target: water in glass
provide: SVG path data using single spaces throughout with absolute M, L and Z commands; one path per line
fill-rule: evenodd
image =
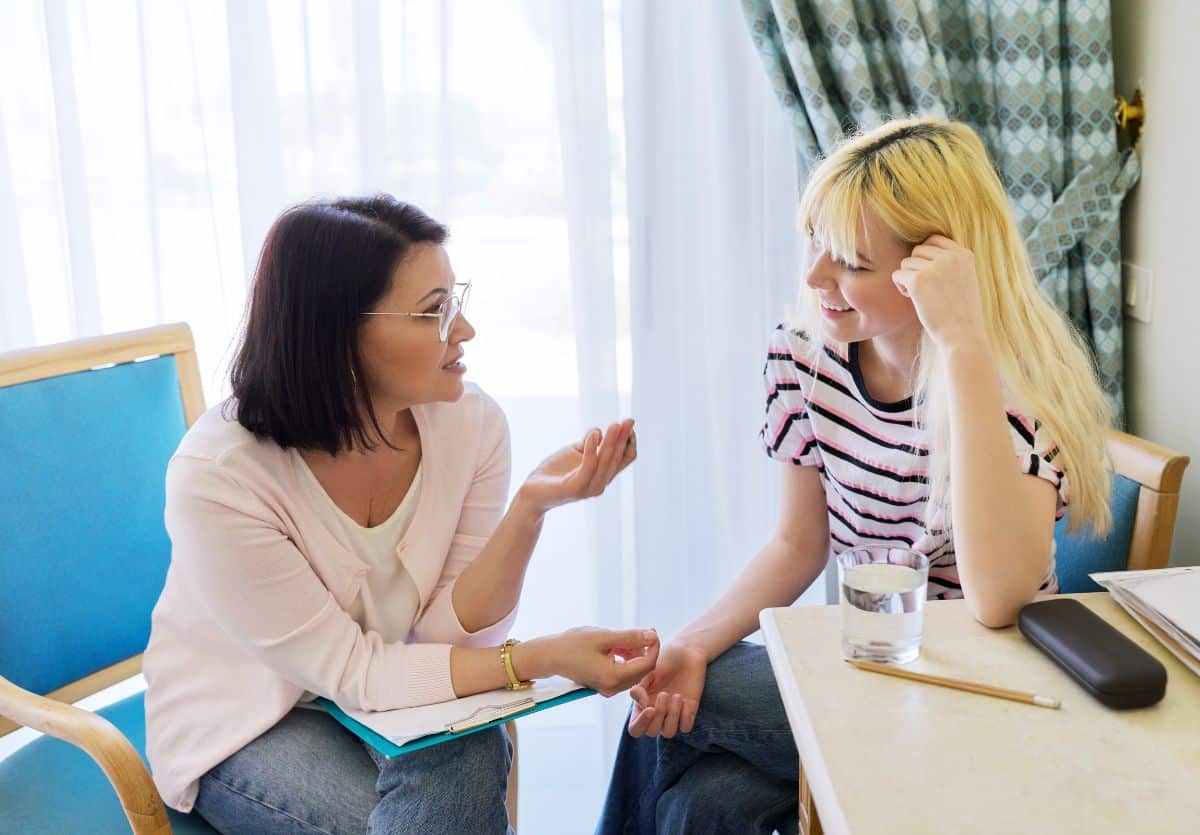
M 892 663 L 906 663 L 918 658 L 927 588 L 928 560 L 924 555 L 903 549 L 881 547 L 852 549 L 838 556 L 838 567 L 841 590 L 842 646 L 845 657 Z

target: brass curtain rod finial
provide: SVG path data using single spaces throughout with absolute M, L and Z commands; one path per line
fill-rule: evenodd
M 1114 118 L 1117 128 L 1128 132 L 1132 144 L 1136 145 L 1138 139 L 1145 120 L 1145 105 L 1143 91 L 1139 88 L 1135 92 L 1131 101 L 1127 101 L 1123 96 L 1118 96 L 1115 101 Z

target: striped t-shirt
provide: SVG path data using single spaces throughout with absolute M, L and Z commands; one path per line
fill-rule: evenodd
M 807 336 L 780 326 L 773 333 L 763 376 L 767 395 L 765 422 L 760 434 L 769 457 L 819 470 L 826 493 L 832 552 L 864 545 L 904 547 L 926 554 L 930 560 L 928 596 L 937 599 L 962 597 L 952 538 L 947 530 L 927 528 L 924 516 L 929 495 L 927 434 L 915 425 L 912 398 L 893 403 L 877 402 L 867 393 L 858 361 L 858 344 L 828 343 L 813 364 L 807 360 Z M 1040 433 L 1039 423 L 1011 408 L 1006 414 L 1020 471 L 1054 483 L 1058 493 L 1057 519 L 1062 517 L 1069 499 L 1066 477 L 1052 462 L 1058 451 Z M 1053 551 L 1042 591 L 1057 592 Z

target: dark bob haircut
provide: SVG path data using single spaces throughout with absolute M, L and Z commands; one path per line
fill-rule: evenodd
M 304 203 L 286 210 L 270 227 L 258 262 L 244 328 L 230 371 L 237 421 L 256 436 L 271 439 L 282 447 L 318 448 L 332 454 L 352 448 L 372 448 L 383 435 L 367 389 L 356 336 L 364 314 L 390 290 L 392 273 L 418 243 L 443 244 L 448 230 L 415 207 L 383 194 L 370 197 Z

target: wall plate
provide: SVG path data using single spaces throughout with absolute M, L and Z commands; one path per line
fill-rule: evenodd
M 1154 275 L 1152 270 L 1131 262 L 1123 262 L 1123 293 L 1125 313 L 1131 318 L 1146 323 L 1151 323 L 1154 297 Z

